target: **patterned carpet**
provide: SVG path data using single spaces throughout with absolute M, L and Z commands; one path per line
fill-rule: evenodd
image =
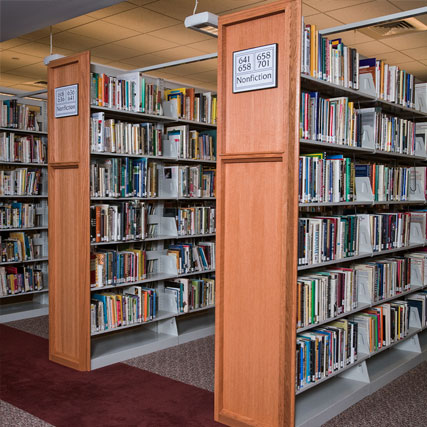
M 427 425 L 427 362 L 424 362 L 387 385 L 380 390 L 359 402 L 325 424 L 324 427 L 375 427 L 379 425 L 390 426 L 423 427 Z M 214 337 L 205 338 L 129 360 L 124 363 L 210 391 L 214 390 Z M 51 425 L 5 402 L 0 405 L 1 427 L 24 426 L 46 427 Z M 45 338 L 48 338 L 48 319 L 46 315 L 38 318 L 7 323 L 8 325 Z

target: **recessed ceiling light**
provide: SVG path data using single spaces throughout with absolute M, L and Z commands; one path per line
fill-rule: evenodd
M 13 57 L 10 59 L 14 60 L 18 60 L 21 58 L 17 57 Z

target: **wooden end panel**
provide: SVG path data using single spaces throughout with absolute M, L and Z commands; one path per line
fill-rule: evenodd
M 90 370 L 90 243 L 89 144 L 89 132 L 90 56 L 88 52 L 52 62 L 49 66 L 49 149 L 48 181 L 49 193 L 49 296 L 50 305 L 49 334 L 49 342 L 50 360 L 78 370 Z M 77 116 L 54 118 L 54 88 L 70 85 L 79 84 L 79 111 Z
M 295 352 L 297 255 L 299 123 L 301 0 L 282 1 L 220 17 L 219 22 L 218 113 L 217 233 L 216 353 L 215 362 L 215 420 L 231 426 L 293 426 L 295 413 Z M 232 59 L 234 51 L 272 43 L 278 43 L 278 86 L 274 88 L 243 93 L 232 93 Z
M 276 136 L 282 133 L 286 118 L 285 114 L 287 105 L 280 101 L 287 98 L 288 83 L 284 75 L 288 73 L 289 61 L 286 36 L 288 30 L 283 5 L 281 1 L 281 7 L 268 8 L 260 15 L 240 21 L 239 20 L 228 23 L 223 26 L 222 42 L 222 63 L 220 72 L 225 76 L 221 82 L 223 94 L 221 100 L 224 104 L 222 108 L 222 120 L 228 125 L 222 128 L 223 134 L 223 154 L 283 152 L 284 148 L 284 140 Z M 233 52 L 275 43 L 277 43 L 277 56 L 278 84 L 275 88 L 233 94 Z M 263 125 L 268 122 L 268 126 Z
M 282 342 L 279 338 L 281 313 L 282 288 L 282 273 L 281 269 L 283 256 L 281 241 L 277 237 L 281 230 L 282 222 L 281 216 L 283 167 L 280 158 L 249 162 L 224 162 L 222 166 L 223 192 L 223 214 L 227 219 L 223 227 L 220 251 L 223 264 L 220 281 L 223 309 L 223 320 L 225 327 L 219 332 L 222 337 L 222 377 L 223 384 L 222 409 L 236 420 L 245 420 L 250 425 L 278 426 L 279 395 L 280 349 Z

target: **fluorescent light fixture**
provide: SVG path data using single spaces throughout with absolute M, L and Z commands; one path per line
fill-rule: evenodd
M 202 33 L 207 34 L 213 37 L 218 37 L 218 16 L 209 12 L 201 12 L 203 13 L 194 14 L 190 16 L 186 17 L 184 24 L 186 28 L 189 28 Z
M 63 56 L 65 55 L 57 54 L 52 54 L 50 55 L 45 57 L 44 60 L 44 64 L 47 66 L 51 61 L 65 57 Z

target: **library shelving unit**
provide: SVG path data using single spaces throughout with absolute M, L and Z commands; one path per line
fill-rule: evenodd
M 31 318 L 48 314 L 48 254 L 47 243 L 48 217 L 47 206 L 48 202 L 47 187 L 47 158 L 43 159 L 29 154 L 35 145 L 34 139 L 38 140 L 38 149 L 47 144 L 47 108 L 46 101 L 31 100 L 12 95 L 1 95 L 0 101 L 16 100 L 15 108 L 21 108 L 20 114 L 4 116 L 5 123 L 1 123 L 0 132 L 0 173 L 16 173 L 17 170 L 24 169 L 29 173 L 33 172 L 40 173 L 40 181 L 41 189 L 36 195 L 34 191 L 27 191 L 23 188 L 6 189 L 6 180 L 2 184 L 3 190 L 0 190 L 0 209 L 2 213 L 2 222 L 0 226 L 0 241 L 5 244 L 11 233 L 24 233 L 31 238 L 34 253 L 32 258 L 26 256 L 20 261 L 10 258 L 4 259 L 0 258 L 0 272 L 4 279 L 15 272 L 24 273 L 24 268 L 35 269 L 41 272 L 43 287 L 35 290 L 27 281 L 27 286 L 22 283 L 23 288 L 11 289 L 15 287 L 9 282 L 7 288 L 0 293 L 0 323 Z M 37 127 L 27 126 L 28 110 L 32 110 L 33 120 L 37 121 Z M 19 148 L 13 153 L 8 150 L 13 144 L 9 141 L 14 141 Z M 21 176 L 24 180 L 29 178 Z M 13 110 L 8 108 L 9 113 Z
M 49 148 L 49 188 L 51 196 L 49 204 L 50 292 L 50 359 L 56 362 L 81 371 L 89 370 L 196 339 L 214 334 L 214 304 L 191 310 L 187 313 L 178 312 L 173 298 L 164 291 L 166 280 L 184 277 L 189 279 L 214 277 L 215 269 L 178 274 L 176 263 L 166 254 L 169 244 L 209 242 L 215 242 L 215 233 L 182 236 L 177 234 L 175 220 L 164 214 L 164 209 L 174 202 L 176 206 L 215 206 L 215 197 L 179 197 L 175 185 L 163 185 L 162 169 L 168 165 L 182 165 L 215 167 L 216 161 L 183 159 L 172 150 L 163 151 L 163 156 L 129 155 L 91 151 L 90 134 L 91 115 L 102 112 L 106 118 L 131 123 L 151 123 L 162 130 L 167 126 L 189 125 L 190 130 L 216 130 L 216 125 L 168 116 L 122 110 L 91 104 L 90 99 L 91 73 L 104 73 L 110 76 L 124 75 L 125 71 L 90 63 L 90 52 L 80 54 L 55 61 L 49 64 L 49 130 L 51 134 Z M 95 161 L 116 158 L 138 159 L 142 157 L 147 158 L 147 163 L 154 162 L 159 166 L 159 197 L 90 197 L 90 164 Z M 158 310 L 155 319 L 104 330 L 91 330 L 91 298 L 94 293 L 121 289 L 135 285 L 155 288 L 158 296 Z M 155 205 L 155 214 L 148 216 L 148 224 L 157 224 L 157 230 L 154 235 L 139 239 L 115 242 L 90 242 L 90 206 L 99 203 L 117 203 L 138 200 Z M 143 280 L 91 288 L 90 269 L 90 253 L 96 251 L 127 249 L 134 244 L 145 249 L 147 259 L 157 266 Z M 78 115 L 61 118 L 54 118 L 54 88 L 78 84 Z M 172 89 L 184 87 L 176 83 L 145 76 L 146 80 Z
M 328 215 L 363 212 L 367 207 L 372 212 L 402 212 L 417 208 L 425 209 L 425 190 L 404 202 L 376 202 L 371 198 L 335 203 L 298 203 L 299 154 L 320 152 L 349 154 L 353 159 L 361 159 L 412 167 L 426 167 L 426 147 L 411 155 L 378 151 L 369 143 L 354 147 L 299 138 L 299 118 L 300 90 L 315 91 L 326 97 L 346 97 L 359 103 L 359 108 L 379 106 L 387 113 L 414 121 L 427 121 L 427 113 L 385 101 L 362 91 L 349 89 L 300 73 L 301 37 L 301 0 L 282 1 L 220 17 L 219 21 L 218 144 L 218 175 L 216 343 L 215 398 L 215 419 L 227 425 L 300 426 L 319 426 L 427 358 L 427 335 L 416 310 L 410 310 L 408 334 L 402 339 L 371 353 L 361 344 L 357 361 L 330 375 L 299 390 L 296 386 L 296 334 L 316 328 L 317 324 L 297 329 L 297 275 L 326 270 L 329 266 L 348 267 L 352 261 L 369 262 L 385 255 L 396 256 L 425 248 L 425 233 L 412 230 L 408 246 L 377 252 L 367 247 L 356 256 L 312 265 L 298 265 L 298 216 L 310 212 L 318 212 L 318 208 L 328 208 Z M 233 52 L 277 43 L 277 86 L 264 90 L 233 92 Z M 422 282 L 399 294 L 376 302 L 361 298 L 356 308 L 320 324 L 352 315 L 385 302 L 401 299 L 426 287 Z

